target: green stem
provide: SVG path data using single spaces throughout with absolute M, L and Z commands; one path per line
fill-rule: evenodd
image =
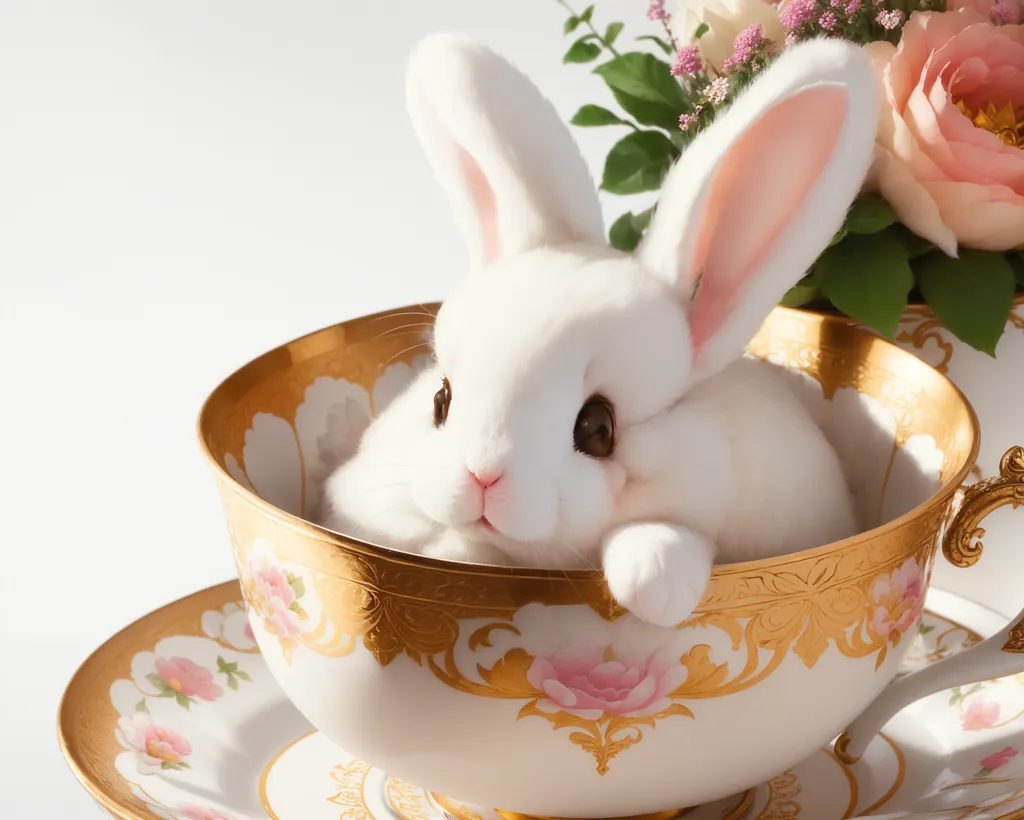
M 670 44 L 677 53 L 679 50 L 678 44 L 667 22 L 663 18 L 660 23 L 664 29 Z
M 621 56 L 612 45 L 605 40 L 595 28 L 590 20 L 586 20 L 585 23 L 597 40 L 601 43 L 602 47 L 606 49 L 616 57 Z M 557 3 L 562 6 L 574 17 L 578 17 L 577 13 L 571 7 L 566 0 L 556 0 Z

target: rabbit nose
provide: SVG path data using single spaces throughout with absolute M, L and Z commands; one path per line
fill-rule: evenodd
M 497 483 L 501 478 L 503 474 L 500 472 L 475 472 L 471 470 L 469 472 L 473 479 L 481 488 L 486 489 Z

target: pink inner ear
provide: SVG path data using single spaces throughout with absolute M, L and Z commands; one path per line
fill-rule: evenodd
M 490 262 L 498 256 L 500 249 L 497 204 L 495 195 L 483 171 L 475 159 L 463 148 L 459 146 L 459 162 L 480 223 L 485 261 Z
M 745 133 L 722 160 L 714 179 L 695 246 L 691 272 L 702 277 L 691 310 L 691 331 L 695 353 L 721 328 L 738 296 L 783 231 L 792 223 L 834 152 L 843 126 L 847 109 L 847 96 L 840 88 L 822 87 L 804 91 L 775 106 Z

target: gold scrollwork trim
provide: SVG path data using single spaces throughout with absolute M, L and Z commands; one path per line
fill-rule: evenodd
M 956 566 L 966 568 L 974 565 L 981 556 L 984 546 L 982 541 L 985 531 L 980 525 L 982 520 L 997 509 L 1010 504 L 1015 508 L 1024 503 L 1024 448 L 1015 445 L 1005 452 L 1001 459 L 999 474 L 971 485 L 965 490 L 962 503 L 944 536 L 942 548 L 946 559 Z
M 1013 625 L 1009 631 L 1007 640 L 1002 648 L 1004 652 L 1024 654 L 1024 616 L 1017 623 Z
M 800 795 L 802 788 L 793 772 L 788 771 L 769 781 L 769 800 L 757 820 L 795 820 L 801 816 L 801 804 L 795 799 Z

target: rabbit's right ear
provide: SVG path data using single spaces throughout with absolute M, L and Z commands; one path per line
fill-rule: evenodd
M 457 35 L 436 34 L 426 37 L 415 49 L 408 68 L 407 101 L 413 125 L 454 211 L 475 269 L 499 257 L 542 247 L 581 242 L 604 243 L 602 217 L 595 188 L 581 154 L 554 107 L 521 72 L 491 50 Z
M 803 276 L 838 231 L 863 182 L 871 161 L 881 96 L 879 84 L 868 59 L 857 46 L 838 40 L 817 40 L 789 48 L 686 151 L 669 174 L 647 233 L 637 253 L 646 267 L 672 284 L 688 312 L 694 355 L 694 378 L 711 376 L 738 357 L 780 299 Z

